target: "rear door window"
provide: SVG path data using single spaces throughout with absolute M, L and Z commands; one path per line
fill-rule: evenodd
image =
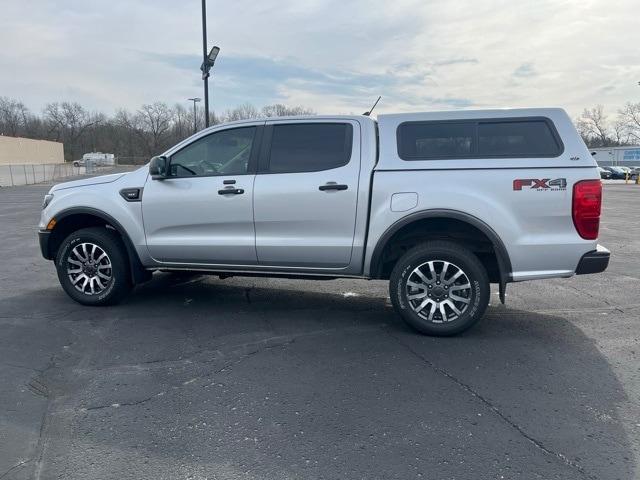
M 344 123 L 295 123 L 289 124 L 274 125 L 269 156 L 268 172 L 273 173 L 289 173 L 319 171 L 337 168 L 348 164 L 351 157 L 353 132 L 352 124 Z

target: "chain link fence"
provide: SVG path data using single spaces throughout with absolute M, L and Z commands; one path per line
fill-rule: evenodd
M 0 186 L 4 187 L 35 184 L 48 182 L 69 177 L 86 174 L 85 167 L 75 167 L 71 164 L 11 164 L 9 165 L 0 165 Z
M 114 170 L 118 167 L 114 165 L 108 166 L 100 166 L 90 165 L 77 167 L 70 163 L 63 164 L 22 164 L 0 165 L 0 187 L 5 187 L 48 183 L 79 176 L 106 173 Z M 132 167 L 125 167 L 124 170 L 132 170 Z

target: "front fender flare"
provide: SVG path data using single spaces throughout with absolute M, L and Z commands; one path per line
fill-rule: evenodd
M 113 227 L 120 235 L 124 243 L 129 261 L 131 272 L 131 278 L 134 284 L 141 283 L 150 279 L 150 273 L 143 266 L 136 250 L 125 228 L 113 217 L 109 214 L 101 210 L 90 207 L 72 207 L 60 211 L 54 216 L 59 223 L 63 219 L 70 216 L 80 214 L 91 215 L 100 218 Z

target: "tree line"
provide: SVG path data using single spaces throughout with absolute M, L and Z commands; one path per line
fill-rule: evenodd
M 198 130 L 204 127 L 204 114 L 201 107 L 194 117 L 193 109 L 181 104 L 170 106 L 163 102 L 145 104 L 135 111 L 120 109 L 112 116 L 89 110 L 76 102 L 53 102 L 46 105 L 40 114 L 33 113 L 20 100 L 0 96 L 0 135 L 57 141 L 64 143 L 65 157 L 67 161 L 78 159 L 85 153 L 95 151 L 113 153 L 118 157 L 145 159 L 159 153 L 191 135 L 194 130 L 194 121 Z M 614 119 L 610 119 L 601 105 L 585 109 L 575 121 L 576 127 L 589 148 L 640 144 L 640 103 L 626 103 L 624 108 L 620 109 Z M 219 114 L 212 112 L 210 116 L 210 125 L 231 121 L 276 116 L 311 115 L 315 113 L 311 109 L 300 106 L 291 107 L 283 104 L 273 104 L 259 108 L 247 103 Z
M 606 114 L 602 104 L 592 108 L 586 108 L 582 113 L 575 121 L 576 126 L 586 145 L 591 148 L 633 145 L 640 145 L 640 103 L 633 103 L 629 102 L 623 108 L 618 111 L 616 116 L 612 119 Z
M 46 105 L 40 114 L 33 113 L 20 100 L 0 96 L 0 135 L 57 141 L 64 143 L 65 161 L 80 159 L 84 153 L 95 151 L 114 153 L 118 158 L 147 159 L 186 138 L 194 133 L 194 121 L 197 131 L 205 127 L 203 107 L 195 115 L 192 108 L 179 104 L 171 106 L 163 102 L 145 104 L 135 111 L 119 108 L 112 117 L 100 112 L 91 111 L 76 102 L 53 102 Z M 281 104 L 266 105 L 260 109 L 248 103 L 225 111 L 220 114 L 210 112 L 210 125 L 237 120 L 278 116 L 307 115 L 316 114 L 310 109 L 299 106 L 293 107 Z

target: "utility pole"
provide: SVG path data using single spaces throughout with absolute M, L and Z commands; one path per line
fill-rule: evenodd
M 200 69 L 202 72 L 202 78 L 204 82 L 205 121 L 205 126 L 209 127 L 209 99 L 208 80 L 210 75 L 210 71 L 214 65 L 215 61 L 220 50 L 220 48 L 216 46 L 212 47 L 207 55 L 207 42 L 206 19 L 206 0 L 202 0 L 202 20 L 203 42 L 203 61 Z
M 190 98 L 186 99 L 193 102 L 193 106 L 194 126 L 194 133 L 198 132 L 197 131 L 197 114 L 196 103 L 201 101 L 201 98 L 197 97 L 193 97 L 195 98 Z
M 207 65 L 207 40 L 206 17 L 206 0 L 201 0 L 202 10 L 202 24 L 203 46 L 203 67 Z M 208 84 L 208 80 L 209 74 L 208 70 L 203 70 L 204 92 L 205 114 L 205 127 L 209 127 L 209 107 Z

